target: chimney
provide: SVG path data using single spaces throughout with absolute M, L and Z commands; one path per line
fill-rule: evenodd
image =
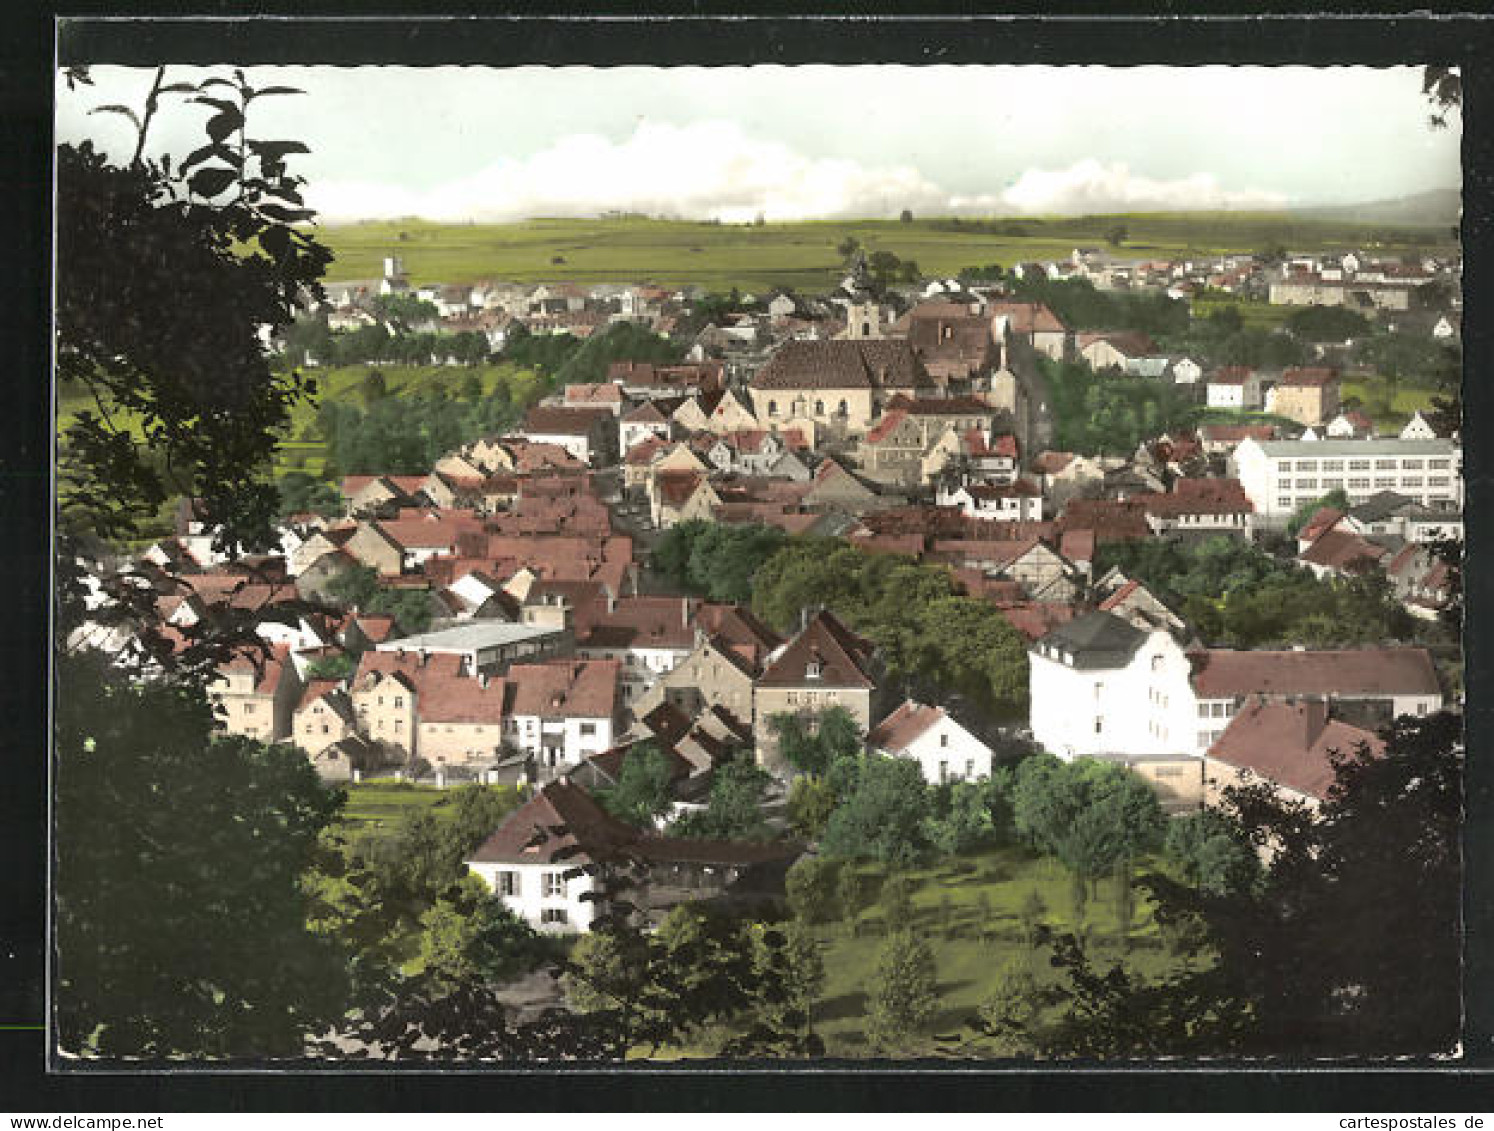
M 1303 727 L 1302 736 L 1303 740 L 1302 745 L 1304 749 L 1310 748 L 1322 733 L 1328 720 L 1328 705 L 1325 699 L 1315 698 L 1313 699 L 1304 699 L 1299 709 Z

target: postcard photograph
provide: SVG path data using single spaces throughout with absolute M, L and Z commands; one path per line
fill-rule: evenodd
M 1461 90 L 1456 69 L 1420 66 L 295 66 L 63 65 L 55 72 L 55 671 L 49 1040 L 55 1069 L 319 1064 L 333 1067 L 892 1063 L 989 1066 L 1376 1059 L 1455 1063 L 1461 1049 L 1460 839 L 1463 819 Z

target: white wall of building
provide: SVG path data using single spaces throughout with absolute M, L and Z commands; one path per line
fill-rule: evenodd
M 576 865 L 566 863 L 544 864 L 517 864 L 505 862 L 468 861 L 469 872 L 481 877 L 509 910 L 539 930 L 554 933 L 567 933 L 587 930 L 598 913 L 598 905 L 581 897 L 595 890 L 596 879 L 588 875 L 565 877 L 565 873 Z M 564 920 L 554 919 L 554 912 L 564 913 Z

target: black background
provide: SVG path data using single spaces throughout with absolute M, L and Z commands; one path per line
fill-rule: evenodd
M 1178 4 L 1070 3 L 1056 16 L 1031 3 L 993 9 L 945 2 L 934 19 L 912 4 L 836 4 L 834 17 L 804 17 L 795 5 L 528 6 L 524 15 L 494 16 L 501 9 L 445 6 L 446 17 L 403 18 L 413 4 L 255 4 L 253 19 L 232 4 L 73 4 L 63 12 L 45 4 L 7 5 L 0 20 L 0 246 L 8 256 L 0 424 L 0 593 L 5 594 L 0 653 L 0 1024 L 40 1023 L 43 1017 L 47 839 L 47 638 L 51 440 L 49 361 L 51 104 L 54 60 L 63 63 L 546 64 L 985 63 L 1457 65 L 1463 68 L 1465 437 L 1468 738 L 1466 1057 L 1460 1064 L 1059 1067 L 1047 1070 L 966 1069 L 945 1064 L 875 1068 L 826 1064 L 811 1069 L 560 1069 L 540 1072 L 214 1073 L 48 1073 L 42 1031 L 0 1030 L 0 1110 L 52 1113 L 253 1110 L 870 1110 L 1213 1110 L 1442 1111 L 1494 1109 L 1494 941 L 1489 882 L 1494 870 L 1488 660 L 1478 630 L 1487 620 L 1491 547 L 1488 508 L 1490 405 L 1491 180 L 1494 176 L 1494 77 L 1479 67 L 1494 60 L 1494 21 L 1432 3 L 1420 15 L 1397 15 L 1391 4 L 1321 12 L 1296 4 L 1211 6 L 1207 16 Z M 1365 163 L 1401 161 L 1401 153 L 1365 152 Z

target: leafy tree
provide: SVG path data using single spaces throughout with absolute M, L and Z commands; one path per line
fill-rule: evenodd
M 807 855 L 802 857 L 791 866 L 785 878 L 785 887 L 788 904 L 795 917 L 809 924 L 831 921 L 836 916 L 837 883 L 842 870 L 840 862 Z
M 1294 311 L 1286 321 L 1286 328 L 1300 339 L 1310 342 L 1339 342 L 1363 337 L 1371 332 L 1372 324 L 1370 320 L 1358 312 L 1343 306 L 1307 306 Z
M 228 543 L 267 547 L 279 495 L 262 474 L 295 404 L 310 389 L 296 372 L 273 368 L 259 338 L 261 326 L 276 331 L 291 324 L 302 291 L 321 297 L 319 280 L 331 256 L 302 222 L 313 215 L 301 206 L 300 179 L 287 173 L 287 157 L 307 151 L 301 143 L 249 137 L 245 118 L 252 102 L 297 91 L 282 87 L 252 88 L 239 71 L 195 84 L 169 81 L 159 68 L 142 111 L 116 105 L 98 109 L 127 117 L 137 130 L 136 147 L 128 164 L 115 164 L 87 143 L 57 147 L 57 378 L 62 389 L 87 390 L 95 403 L 64 428 L 59 454 L 59 499 L 65 535 L 131 536 L 170 496 L 199 497 L 209 526 L 224 525 Z M 174 98 L 209 107 L 208 144 L 178 161 L 146 157 L 147 141 L 160 109 Z M 89 82 L 85 72 L 72 71 L 70 81 Z
M 851 861 L 846 861 L 839 868 L 836 883 L 836 896 L 842 918 L 853 925 L 864 908 L 868 897 L 868 886 L 866 878 Z
M 862 246 L 860 240 L 853 236 L 847 236 L 836 247 L 837 254 L 844 260 L 849 261 Z
M 788 762 L 803 773 L 818 776 L 824 775 L 836 760 L 856 756 L 863 748 L 864 737 L 856 720 L 844 707 L 832 707 L 807 717 L 795 714 L 781 713 L 768 717 L 768 726 L 778 740 L 780 751 Z
M 1000 1056 L 1026 1056 L 1035 1053 L 1029 1034 L 1041 1013 L 1043 1001 L 1041 991 L 1028 965 L 1015 957 L 1006 961 L 996 975 L 991 989 L 979 1007 L 979 1016 L 985 1032 L 994 1041 L 990 1051 Z
M 1102 876 L 1112 872 L 1125 856 L 1142 853 L 1160 839 L 1164 822 L 1155 793 L 1143 779 L 1121 765 L 1086 758 L 1066 763 L 1050 755 L 1028 759 L 1017 769 L 1013 800 L 1016 829 L 1038 848 L 1053 854 L 1070 870 L 1078 883 L 1092 885 Z
M 306 673 L 308 679 L 330 679 L 345 680 L 356 672 L 358 661 L 352 654 L 341 653 L 336 655 L 323 657 L 309 664 Z
M 550 957 L 551 949 L 544 937 L 505 907 L 480 877 L 469 875 L 443 892 L 420 919 L 421 932 L 416 964 L 420 969 L 458 985 L 471 978 L 502 984 L 530 971 Z
M 310 512 L 318 514 L 325 518 L 340 516 L 343 511 L 343 503 L 340 491 L 328 484 L 320 482 L 304 472 L 292 471 L 281 477 L 276 484 L 280 499 L 276 517 L 283 522 L 291 515 Z
M 911 884 L 907 877 L 901 874 L 894 874 L 883 883 L 879 896 L 885 924 L 889 932 L 899 932 L 912 928 L 914 917 L 914 910 L 911 894 Z
M 672 768 L 668 760 L 655 743 L 641 742 L 633 745 L 625 755 L 616 786 L 608 788 L 594 790 L 595 799 L 613 816 L 640 827 L 647 827 L 671 809 Z
M 849 859 L 876 859 L 886 863 L 905 866 L 917 863 L 929 851 L 923 824 L 929 809 L 928 793 L 919 765 L 912 760 L 868 755 L 862 760 L 859 780 L 831 816 L 820 845 L 825 856 Z
M 1252 849 L 1240 834 L 1239 829 L 1215 809 L 1207 809 L 1175 818 L 1169 821 L 1164 843 L 1165 856 L 1178 870 L 1187 883 L 1212 894 L 1222 894 L 1247 887 L 1255 878 L 1258 861 Z
M 379 591 L 377 570 L 369 566 L 354 565 L 345 568 L 328 579 L 325 588 L 327 595 L 340 604 L 366 611 Z
M 728 525 L 698 520 L 690 520 L 676 525 L 665 532 L 653 551 L 652 564 L 681 588 L 722 602 L 745 603 L 752 599 L 754 575 L 762 564 L 787 543 L 787 536 L 781 529 L 760 524 Z
M 925 820 L 925 834 L 928 840 L 942 855 L 951 856 L 962 855 L 989 845 L 996 839 L 996 831 L 988 798 L 988 791 L 980 782 L 954 782 L 948 789 L 941 810 Z
M 919 1033 L 933 1021 L 937 1007 L 937 976 L 933 953 L 926 942 L 906 932 L 890 937 L 879 956 L 876 982 L 871 998 L 867 1032 L 874 1046 L 883 1051 L 906 1050 L 917 1042 Z
M 754 947 L 754 963 L 760 985 L 773 987 L 773 992 L 763 992 L 758 1007 L 771 1030 L 802 1030 L 807 1037 L 812 1031 L 812 1007 L 825 982 L 826 972 L 819 944 L 804 922 L 795 921 L 783 925 L 777 930 L 755 923 L 750 929 Z
M 827 779 L 804 775 L 795 778 L 790 788 L 787 804 L 787 811 L 790 825 L 798 835 L 808 840 L 815 840 L 821 835 L 839 800 L 839 792 L 833 783 Z
M 908 209 L 903 209 L 900 214 L 899 219 L 901 223 L 910 224 L 914 219 L 912 211 Z
M 99 654 L 59 655 L 56 754 L 56 1022 L 59 1047 L 75 1054 L 153 1059 L 299 1056 L 304 1033 L 326 1025 L 342 1006 L 346 990 L 345 961 L 338 945 L 306 930 L 308 901 L 300 886 L 322 833 L 338 816 L 343 796 L 322 783 L 300 750 L 217 733 L 211 708 L 199 692 L 167 683 L 133 683 L 120 676 Z
M 360 386 L 360 392 L 365 405 L 371 407 L 388 395 L 387 383 L 382 372 L 378 370 L 369 370 Z
M 756 766 L 750 755 L 744 755 L 720 765 L 715 769 L 706 810 L 683 814 L 669 828 L 673 835 L 696 838 L 762 840 L 772 836 L 761 807 L 772 775 Z
M 579 345 L 556 370 L 556 384 L 595 383 L 605 380 L 611 363 L 619 361 L 636 361 L 669 364 L 678 362 L 683 355 L 683 347 L 636 324 L 629 322 L 614 322 L 599 334 L 594 334 Z
M 1122 245 L 1128 237 L 1128 230 L 1126 226 L 1122 224 L 1111 225 L 1106 231 L 1105 238 L 1108 244 L 1113 247 L 1118 247 Z

